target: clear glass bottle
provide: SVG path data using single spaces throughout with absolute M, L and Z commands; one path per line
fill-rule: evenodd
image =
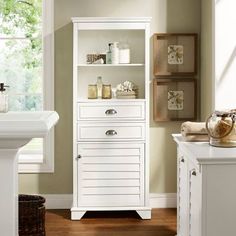
M 103 85 L 102 78 L 103 77 L 99 76 L 97 78 L 97 96 L 100 100 L 102 97 L 102 89 Z
M 7 95 L 6 90 L 5 88 L 9 86 L 5 86 L 4 83 L 0 83 L 0 113 L 4 113 L 8 112 L 8 93 Z
M 106 54 L 106 64 L 112 64 L 112 50 L 111 52 L 112 43 L 110 43 L 108 44 L 109 48 Z

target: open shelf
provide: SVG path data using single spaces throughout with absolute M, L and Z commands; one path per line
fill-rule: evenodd
M 146 64 L 140 63 L 133 63 L 131 64 L 78 64 L 78 67 L 141 67 L 145 65 Z
M 115 102 L 127 102 L 140 101 L 144 101 L 146 100 L 142 98 L 130 99 L 119 99 L 115 98 L 109 99 L 91 99 L 83 98 L 79 98 L 78 97 L 77 102 L 86 102 L 90 103 L 88 102 L 95 103 L 100 103 Z

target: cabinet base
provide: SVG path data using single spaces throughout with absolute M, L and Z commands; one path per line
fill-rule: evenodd
M 146 219 L 151 219 L 151 210 L 136 210 L 136 211 L 141 218 L 141 219 L 145 220 Z
M 123 211 L 132 210 L 136 211 L 141 218 L 141 219 L 145 220 L 147 219 L 151 219 L 151 208 L 147 207 L 133 208 L 126 207 L 112 208 L 91 208 L 93 207 L 87 208 L 81 208 L 79 208 L 75 207 L 71 208 L 71 220 L 79 220 L 83 217 L 87 210 L 88 211 Z
M 86 212 L 87 211 L 82 211 L 78 210 L 74 211 L 71 210 L 71 220 L 79 220 L 83 217 Z

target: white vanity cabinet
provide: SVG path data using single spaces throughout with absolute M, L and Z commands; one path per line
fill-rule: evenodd
M 236 216 L 236 186 L 235 182 L 236 178 L 236 148 L 219 148 L 210 146 L 208 143 L 183 142 L 180 135 L 172 135 L 177 144 L 177 160 L 178 171 L 177 186 L 178 195 L 177 200 L 177 236 L 209 236 L 236 235 L 236 226 L 235 222 Z
M 104 211 L 135 210 L 144 219 L 151 219 L 151 210 L 149 203 L 149 119 L 149 46 L 150 34 L 149 36 L 150 18 L 102 18 L 98 17 L 92 18 L 75 18 L 73 20 L 73 144 L 73 205 L 71 209 L 71 218 L 79 221 L 86 211 Z M 138 99 L 87 99 L 88 84 L 96 84 L 97 76 L 101 76 L 104 84 L 110 84 L 113 88 L 127 80 L 138 86 Z M 130 64 L 86 64 L 86 55 L 96 52 L 103 53 L 108 49 L 108 44 L 117 41 L 130 45 Z

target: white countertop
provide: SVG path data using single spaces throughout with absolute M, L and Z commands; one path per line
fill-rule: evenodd
M 183 141 L 181 134 L 172 134 L 174 140 L 179 146 L 182 149 L 194 158 L 201 164 L 201 163 L 208 164 L 215 164 L 224 162 L 228 164 L 232 163 L 236 163 L 236 148 L 230 148 L 216 147 L 210 146 L 208 142 L 187 142 Z
M 46 136 L 49 131 L 57 122 L 59 118 L 58 114 L 54 111 L 37 111 L 35 112 L 14 112 L 0 113 L 0 139 L 11 138 L 19 138 L 17 137 L 24 138 L 41 137 Z

